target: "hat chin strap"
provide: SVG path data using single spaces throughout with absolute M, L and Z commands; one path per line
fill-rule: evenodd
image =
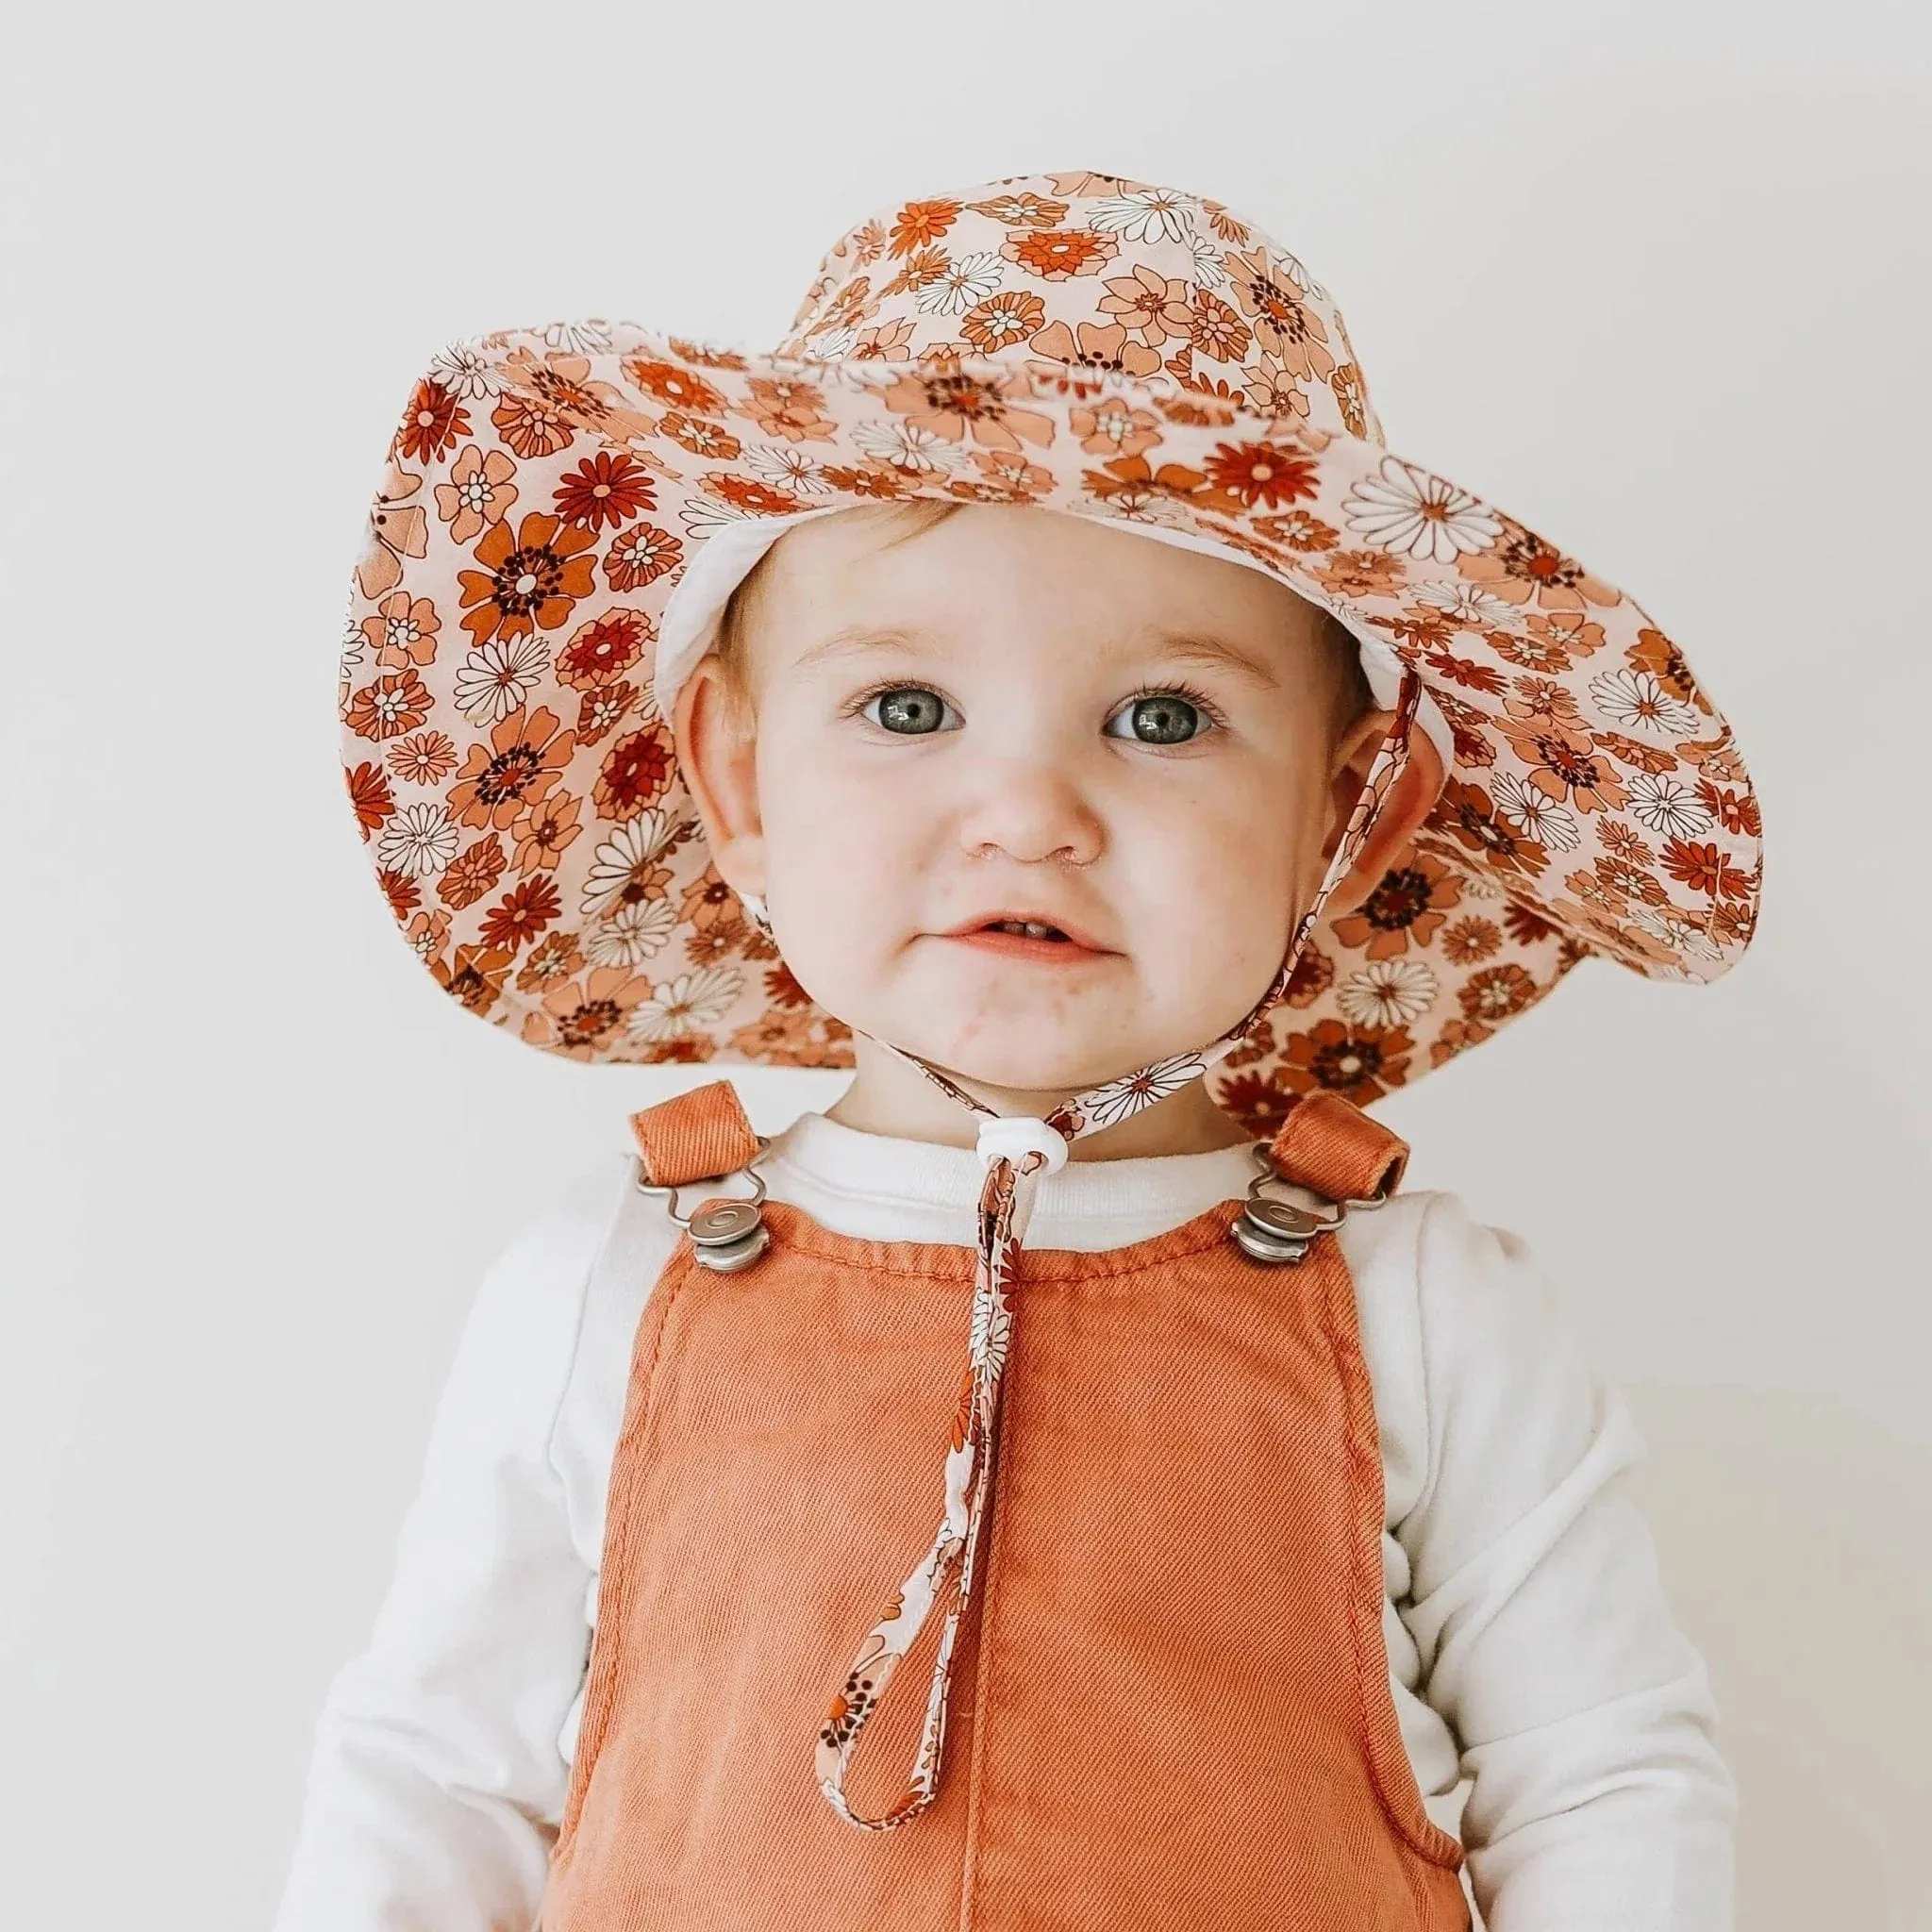
M 1421 688 L 1413 673 L 1405 672 L 1391 720 L 1314 899 L 1299 919 L 1277 976 L 1259 1001 L 1231 1031 L 1204 1050 L 1174 1057 L 1068 1097 L 1041 1118 L 1000 1115 L 922 1058 L 882 1040 L 875 1042 L 913 1065 L 957 1102 L 982 1117 L 976 1148 L 984 1169 L 968 1356 L 944 1470 L 942 1514 L 933 1541 L 866 1637 L 821 1726 L 814 1767 L 823 1794 L 840 1815 L 860 1829 L 886 1830 L 915 1818 L 937 1793 L 956 1639 L 973 1593 L 977 1551 L 996 1459 L 999 1391 L 1014 1318 L 1009 1293 L 1039 1182 L 1064 1165 L 1071 1141 L 1110 1125 L 1177 1091 L 1226 1057 L 1286 992 L 1301 953 L 1333 887 L 1351 871 L 1388 794 L 1406 766 Z M 857 1740 L 933 1612 L 944 1608 L 921 1738 L 901 1794 L 883 1812 L 862 1816 L 849 1802 L 845 1786 Z

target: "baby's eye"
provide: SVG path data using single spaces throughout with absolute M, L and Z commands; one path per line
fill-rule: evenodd
M 1142 694 L 1127 701 L 1107 721 L 1106 735 L 1131 739 L 1141 742 L 1164 745 L 1187 742 L 1213 728 L 1212 723 L 1201 708 L 1175 691 Z
M 939 693 L 923 687 L 894 687 L 874 693 L 860 714 L 888 731 L 904 735 L 924 735 L 959 724 L 958 715 Z

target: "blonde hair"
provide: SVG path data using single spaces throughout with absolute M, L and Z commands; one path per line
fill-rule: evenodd
M 1331 613 L 1317 605 L 1319 640 L 1330 675 L 1324 680 L 1332 700 L 1330 743 L 1337 741 L 1376 701 L 1361 666 L 1357 640 Z M 726 691 L 748 714 L 751 708 L 748 670 L 747 608 L 776 548 L 774 544 L 731 591 L 719 616 L 713 650 Z M 930 498 L 911 498 L 856 507 L 842 515 L 870 516 L 890 528 L 881 548 L 904 541 L 933 527 L 968 505 L 958 501 Z

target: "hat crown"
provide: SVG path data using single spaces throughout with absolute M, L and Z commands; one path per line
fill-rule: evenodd
M 1019 175 L 891 206 L 848 229 L 824 257 L 778 353 L 808 360 L 904 362 L 989 357 L 1049 363 L 1076 374 L 1130 375 L 1181 402 L 1197 395 L 1206 408 L 1232 404 L 1321 432 L 1385 441 L 1338 308 L 1296 257 L 1221 203 L 1189 192 L 1082 170 Z

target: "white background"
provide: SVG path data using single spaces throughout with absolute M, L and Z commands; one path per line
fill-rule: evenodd
M 1394 447 L 1456 476 L 1630 589 L 1681 642 L 1733 721 L 1763 796 L 1769 859 L 1761 935 L 1734 974 L 1707 991 L 1651 985 L 1594 961 L 1499 1040 L 1381 1109 L 1416 1148 L 1410 1174 L 1529 1238 L 1637 1405 L 1654 1451 L 1646 1481 L 1674 1601 L 1711 1663 L 1742 1792 L 1743 1924 L 1758 1932 L 1928 1925 L 1932 1614 L 1926 851 L 1928 51 L 1923 9 L 1724 3 L 1141 6 L 446 7 L 41 8 L 8 26 L 0 298 L 0 1921 L 42 1931 L 219 1932 L 265 1924 L 281 1880 L 326 1677 L 366 1635 L 457 1326 L 486 1258 L 680 1076 L 554 1064 L 457 1010 L 394 937 L 341 797 L 332 702 L 341 608 L 385 442 L 416 374 L 449 337 L 595 313 L 746 346 L 777 339 L 822 251 L 851 222 L 893 201 L 1039 168 L 1097 168 L 1214 194 L 1262 225 L 1338 292 Z M 837 1075 L 749 1077 L 761 1125 L 830 1097 Z

